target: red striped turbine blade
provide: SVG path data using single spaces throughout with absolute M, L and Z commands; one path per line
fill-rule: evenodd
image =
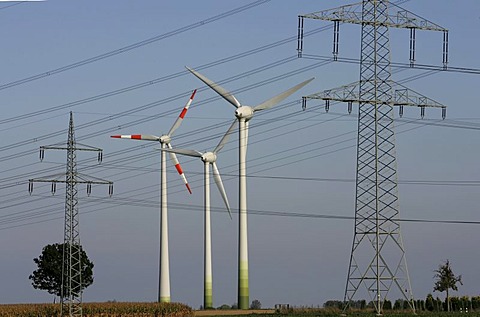
M 179 116 L 173 125 L 168 134 L 170 137 L 174 132 L 181 124 L 192 102 L 197 90 L 195 89 L 192 94 L 189 100 L 182 110 Z
M 155 141 L 159 141 L 159 137 L 153 135 L 135 134 L 133 135 L 112 135 L 111 138 L 132 139 L 139 140 Z
M 175 153 L 171 152 L 170 153 L 170 157 L 178 173 L 182 179 L 190 194 L 192 194 L 192 192 L 185 175 L 181 166 Z M 171 150 L 173 148 L 169 142 L 168 146 Z

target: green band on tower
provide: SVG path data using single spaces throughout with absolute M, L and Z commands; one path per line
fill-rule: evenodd
M 249 309 L 249 292 L 248 271 L 248 262 L 243 262 L 243 260 L 240 264 L 239 273 L 239 279 L 238 300 L 238 305 L 239 309 Z
M 213 308 L 213 303 L 212 286 L 212 282 L 210 281 L 205 281 L 204 290 L 204 309 Z
M 163 303 L 170 303 L 171 299 L 170 300 L 170 296 L 166 296 L 164 297 L 160 297 L 160 302 Z

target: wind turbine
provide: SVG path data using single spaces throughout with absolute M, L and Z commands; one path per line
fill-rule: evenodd
M 213 290 L 211 250 L 211 231 L 210 208 L 210 164 L 213 168 L 213 174 L 216 184 L 225 204 L 231 219 L 231 212 L 228 200 L 218 168 L 216 164 L 217 157 L 217 153 L 222 150 L 224 146 L 228 141 L 230 135 L 236 124 L 236 121 L 234 121 L 215 149 L 211 152 L 202 153 L 196 150 L 180 149 L 165 149 L 164 151 L 195 157 L 199 157 L 204 163 L 204 222 L 204 301 L 203 309 L 212 308 L 213 306 Z
M 160 258 L 159 279 L 158 302 L 170 302 L 170 285 L 169 262 L 168 239 L 168 222 L 167 199 L 167 187 L 166 164 L 166 152 L 162 150 L 161 155 L 161 209 L 160 222 L 161 226 L 160 231 Z M 161 149 L 172 148 L 171 142 L 171 138 L 176 129 L 180 126 L 191 104 L 197 90 L 194 90 L 190 98 L 168 133 L 159 137 L 159 136 L 141 134 L 133 135 L 113 135 L 112 138 L 133 139 L 137 140 L 156 141 L 161 143 Z M 191 194 L 191 190 L 186 178 L 180 165 L 175 153 L 170 153 L 170 157 L 178 173 L 183 180 L 190 194 Z
M 246 153 L 248 141 L 248 136 L 249 122 L 257 111 L 266 110 L 271 108 L 304 86 L 313 80 L 314 78 L 309 79 L 266 101 L 254 107 L 243 105 L 229 92 L 206 77 L 190 68 L 186 67 L 188 70 L 236 108 L 235 113 L 236 120 L 239 120 L 239 236 L 238 271 L 238 305 L 240 309 L 249 309 L 249 303 L 248 266 L 248 243 L 247 220 L 247 202 L 246 179 Z

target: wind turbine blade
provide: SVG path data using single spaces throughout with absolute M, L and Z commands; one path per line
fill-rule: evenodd
M 313 80 L 315 78 L 311 78 L 311 79 L 305 81 L 299 84 L 280 94 L 254 107 L 254 111 L 266 110 L 272 107 L 280 102 L 298 90 Z
M 213 173 L 216 184 L 224 201 L 228 212 L 231 219 L 232 219 L 231 211 L 227 196 L 221 178 L 219 171 L 215 162 L 212 163 L 213 169 Z M 208 175 L 205 175 L 205 177 L 208 177 Z
M 218 85 L 214 82 L 192 69 L 188 67 L 186 67 L 188 71 L 189 71 L 198 78 L 206 84 L 212 89 L 216 92 L 222 97 L 230 103 L 237 108 L 241 107 L 241 105 L 239 101 L 229 92 L 222 87 Z
M 177 119 L 173 125 L 168 133 L 169 136 L 173 136 L 172 135 L 176 129 L 180 126 L 192 102 L 197 90 L 195 89 L 192 94 L 190 98 L 184 107 L 182 111 Z
M 232 132 L 235 127 L 237 123 L 237 119 L 234 119 L 233 123 L 231 125 L 213 152 L 215 154 L 223 149 L 223 148 L 228 141 Z
M 170 153 L 170 157 L 178 173 L 182 179 L 186 186 L 190 194 L 192 194 L 192 192 L 185 175 L 183 171 L 175 153 Z M 172 147 L 170 143 L 168 143 L 168 146 L 171 151 Z
M 159 141 L 160 138 L 158 136 L 150 135 L 138 134 L 134 134 L 136 135 L 112 135 L 111 138 L 131 139 L 140 140 L 155 141 Z
M 161 149 L 166 152 L 179 154 L 188 156 L 197 157 L 201 157 L 202 155 L 202 153 L 194 150 L 184 149 L 174 148 L 176 149 Z

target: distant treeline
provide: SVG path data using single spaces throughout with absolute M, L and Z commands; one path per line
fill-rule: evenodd
M 450 297 L 450 310 L 458 312 L 467 312 L 480 311 L 480 296 L 475 296 L 471 297 L 467 296 L 461 297 Z M 439 297 L 434 298 L 432 294 L 428 294 L 425 300 L 414 300 L 413 303 L 416 310 L 421 311 L 440 312 L 447 311 L 447 304 L 446 299 L 442 301 Z M 393 303 L 389 300 L 385 300 L 383 306 L 383 310 L 410 310 L 409 302 L 403 299 L 398 299 Z M 374 309 L 374 304 L 372 301 L 368 302 L 365 300 L 359 300 L 355 301 L 350 301 L 349 307 L 353 309 L 361 310 Z M 341 310 L 345 307 L 346 302 L 337 300 L 329 300 L 323 304 L 323 308 L 333 308 Z

